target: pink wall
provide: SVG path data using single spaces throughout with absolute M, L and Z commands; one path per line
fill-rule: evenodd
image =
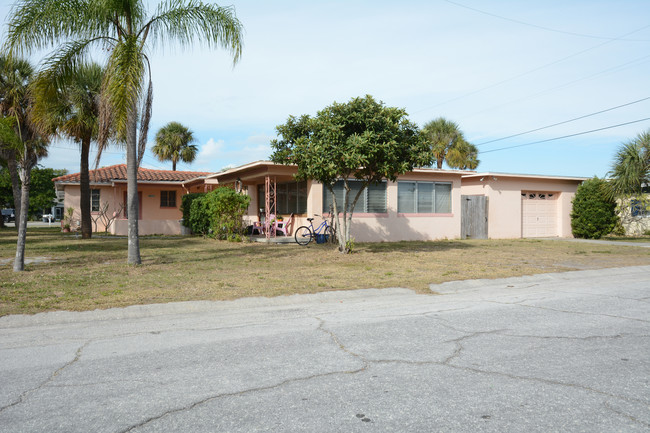
M 522 238 L 522 191 L 529 192 L 551 192 L 557 194 L 557 216 L 556 223 L 557 231 L 555 236 L 564 237 L 571 237 L 570 216 L 572 201 L 580 181 L 549 178 L 536 178 L 508 176 L 496 174 L 481 176 L 482 182 L 478 176 L 463 179 L 462 195 L 485 195 L 489 198 L 488 227 L 488 238 Z
M 139 183 L 138 190 L 142 197 L 142 211 L 140 215 L 139 233 L 143 235 L 154 234 L 180 234 L 181 230 L 179 220 L 183 217 L 180 208 L 182 196 L 186 191 L 182 187 L 177 185 L 151 184 Z M 116 183 L 114 187 L 108 186 L 91 185 L 91 189 L 100 189 L 100 206 L 108 202 L 108 213 L 112 214 L 122 209 L 121 205 L 124 200 L 124 194 L 127 188 L 125 183 Z M 75 208 L 74 220 L 80 220 L 79 200 L 80 190 L 79 185 L 67 185 L 64 187 L 65 193 L 64 204 L 65 208 L 71 207 Z M 120 235 L 127 235 L 127 229 L 125 215 L 122 210 L 119 217 L 111 224 L 109 231 L 113 234 Z M 160 191 L 176 191 L 176 207 L 161 207 Z M 93 229 L 103 233 L 105 225 L 97 212 L 92 212 L 90 216 L 97 221 L 97 225 L 93 224 Z

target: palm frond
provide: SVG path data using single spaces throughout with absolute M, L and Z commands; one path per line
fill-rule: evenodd
M 56 46 L 74 36 L 76 37 L 91 38 L 108 33 L 108 23 L 103 20 L 96 19 L 97 10 L 91 0 L 24 0 L 16 2 L 8 17 L 8 31 L 3 50 L 11 55 L 16 54 L 20 55 L 28 53 L 34 50 L 44 49 Z
M 138 144 L 138 166 L 140 166 L 142 160 L 146 149 L 147 140 L 150 123 L 152 107 L 153 95 L 152 82 L 150 78 L 149 81 L 148 88 L 143 107 L 141 120 L 140 125 L 140 134 Z
M 196 0 L 176 1 L 169 0 L 160 4 L 155 16 L 142 29 L 144 38 L 150 38 L 152 47 L 172 39 L 182 46 L 187 46 L 200 43 L 210 47 L 221 47 L 230 53 L 233 57 L 233 63 L 237 63 L 241 56 L 243 44 L 243 26 L 236 16 L 234 7 L 221 7 L 216 5 L 206 4 Z

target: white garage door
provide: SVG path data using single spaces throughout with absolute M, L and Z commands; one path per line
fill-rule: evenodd
M 553 192 L 522 192 L 522 236 L 526 238 L 533 237 L 551 237 L 558 236 L 557 229 L 557 198 L 558 194 Z

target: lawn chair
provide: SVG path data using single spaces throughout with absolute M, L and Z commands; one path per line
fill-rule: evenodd
M 289 236 L 291 235 L 291 231 L 293 220 L 293 213 L 292 213 L 287 220 L 280 221 L 276 221 L 274 225 L 274 230 L 275 228 L 276 232 L 280 232 L 285 236 Z
M 264 224 L 258 221 L 254 221 L 253 224 L 251 235 L 255 235 L 256 233 L 255 234 L 256 230 L 258 235 L 263 235 L 264 233 Z

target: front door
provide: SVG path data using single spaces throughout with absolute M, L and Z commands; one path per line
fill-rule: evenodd
M 488 199 L 486 196 L 472 195 L 461 195 L 461 239 L 488 239 Z

